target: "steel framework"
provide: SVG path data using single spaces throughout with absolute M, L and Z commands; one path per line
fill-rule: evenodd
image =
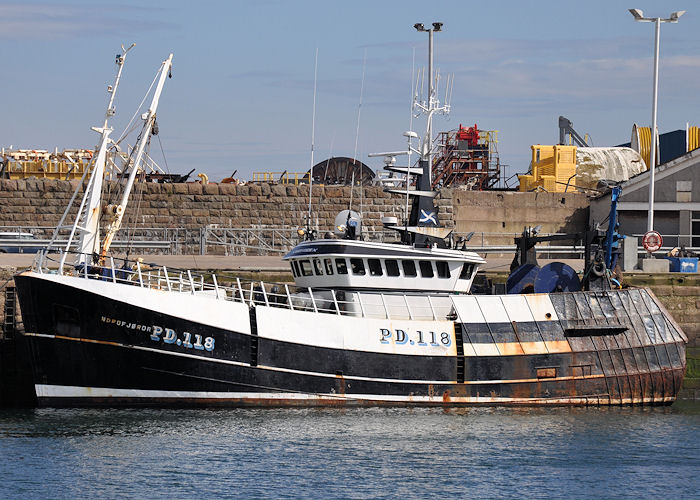
M 444 187 L 463 185 L 472 190 L 485 190 L 494 187 L 500 180 L 501 167 L 497 147 L 497 137 L 498 131 L 488 131 L 478 130 L 476 123 L 473 127 L 465 128 L 461 126 L 456 130 L 440 133 L 437 140 L 438 152 L 433 162 L 432 173 L 432 189 Z

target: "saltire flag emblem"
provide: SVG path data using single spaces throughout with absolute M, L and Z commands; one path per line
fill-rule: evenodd
M 437 223 L 434 212 L 426 213 L 426 211 L 422 209 L 421 210 L 421 216 L 419 220 L 421 222 L 431 222 L 436 225 L 437 225 Z

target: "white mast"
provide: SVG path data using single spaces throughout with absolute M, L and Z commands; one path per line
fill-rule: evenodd
M 100 252 L 100 259 L 104 258 L 117 231 L 119 230 L 130 194 L 137 174 L 141 168 L 141 163 L 143 158 L 145 147 L 151 135 L 156 116 L 156 112 L 165 79 L 171 69 L 173 54 L 171 53 L 167 59 L 163 61 L 160 70 L 160 74 L 151 104 L 147 112 L 142 115 L 142 119 L 144 123 L 140 139 L 136 146 L 136 154 L 133 166 L 124 190 L 121 201 L 118 205 L 110 205 L 105 209 L 111 216 Z
M 98 249 L 98 241 L 100 206 L 100 202 L 105 169 L 107 148 L 110 141 L 109 136 L 113 129 L 107 126 L 109 118 L 115 114 L 114 102 L 127 53 L 136 45 L 132 43 L 126 50 L 122 44 L 123 53 L 116 56 L 116 62 L 118 69 L 113 86 L 108 86 L 107 90 L 110 96 L 102 127 L 92 127 L 93 130 L 101 134 L 99 146 L 92 173 L 89 179 L 76 220 L 72 228 L 65 250 L 69 250 L 76 232 L 80 232 L 80 238 L 78 244 L 78 253 L 77 264 L 86 264 L 89 259 L 90 254 L 96 253 Z M 61 259 L 61 269 L 65 261 L 66 252 Z

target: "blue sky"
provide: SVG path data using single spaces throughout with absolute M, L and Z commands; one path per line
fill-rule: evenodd
M 166 83 L 158 115 L 165 160 L 156 141 L 151 155 L 172 173 L 204 172 L 217 181 L 237 170 L 239 178 L 250 179 L 253 171 L 304 171 L 309 168 L 315 49 L 319 50 L 315 161 L 332 156 L 352 156 L 354 151 L 363 62 L 366 53 L 365 80 L 357 157 L 378 169 L 382 159 L 368 159 L 366 153 L 399 149 L 405 144 L 401 134 L 408 129 L 413 53 L 418 67 L 427 65 L 427 36 L 412 29 L 414 23 L 444 22 L 443 32 L 435 35 L 437 68 L 456 75 L 450 118 L 437 118 L 435 131 L 455 129 L 460 123 L 499 130 L 499 151 L 510 173 L 527 171 L 531 144 L 554 144 L 558 139 L 557 116 L 569 117 L 579 133 L 589 133 L 597 147 L 628 142 L 633 122 L 648 126 L 651 120 L 653 24 L 634 22 L 627 8 L 640 8 L 648 15 L 668 16 L 673 10 L 689 10 L 679 23 L 662 25 L 658 129 L 663 132 L 700 124 L 698 93 L 700 78 L 700 3 L 687 0 L 663 2 L 645 0 L 568 2 L 558 1 L 327 1 L 128 1 L 76 0 L 69 2 L 0 1 L 0 146 L 36 149 L 93 147 L 98 136 L 88 128 L 101 123 L 107 101 L 106 86 L 114 80 L 114 56 L 123 44 L 137 43 L 128 57 L 112 123 L 118 136 L 135 110 L 162 60 L 174 52 L 173 78 Z M 423 122 L 419 118 L 412 128 L 422 133 Z

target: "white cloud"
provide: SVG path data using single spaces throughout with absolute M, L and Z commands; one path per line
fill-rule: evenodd
M 41 39 L 46 40 L 57 39 L 91 37 L 116 33 L 133 33 L 148 30 L 161 30 L 172 29 L 176 26 L 163 21 L 146 21 L 139 19 L 145 12 L 159 11 L 163 9 L 147 8 L 121 5 L 117 6 L 66 4 L 59 5 L 52 3 L 9 3 L 0 5 L 0 38 L 13 39 Z

